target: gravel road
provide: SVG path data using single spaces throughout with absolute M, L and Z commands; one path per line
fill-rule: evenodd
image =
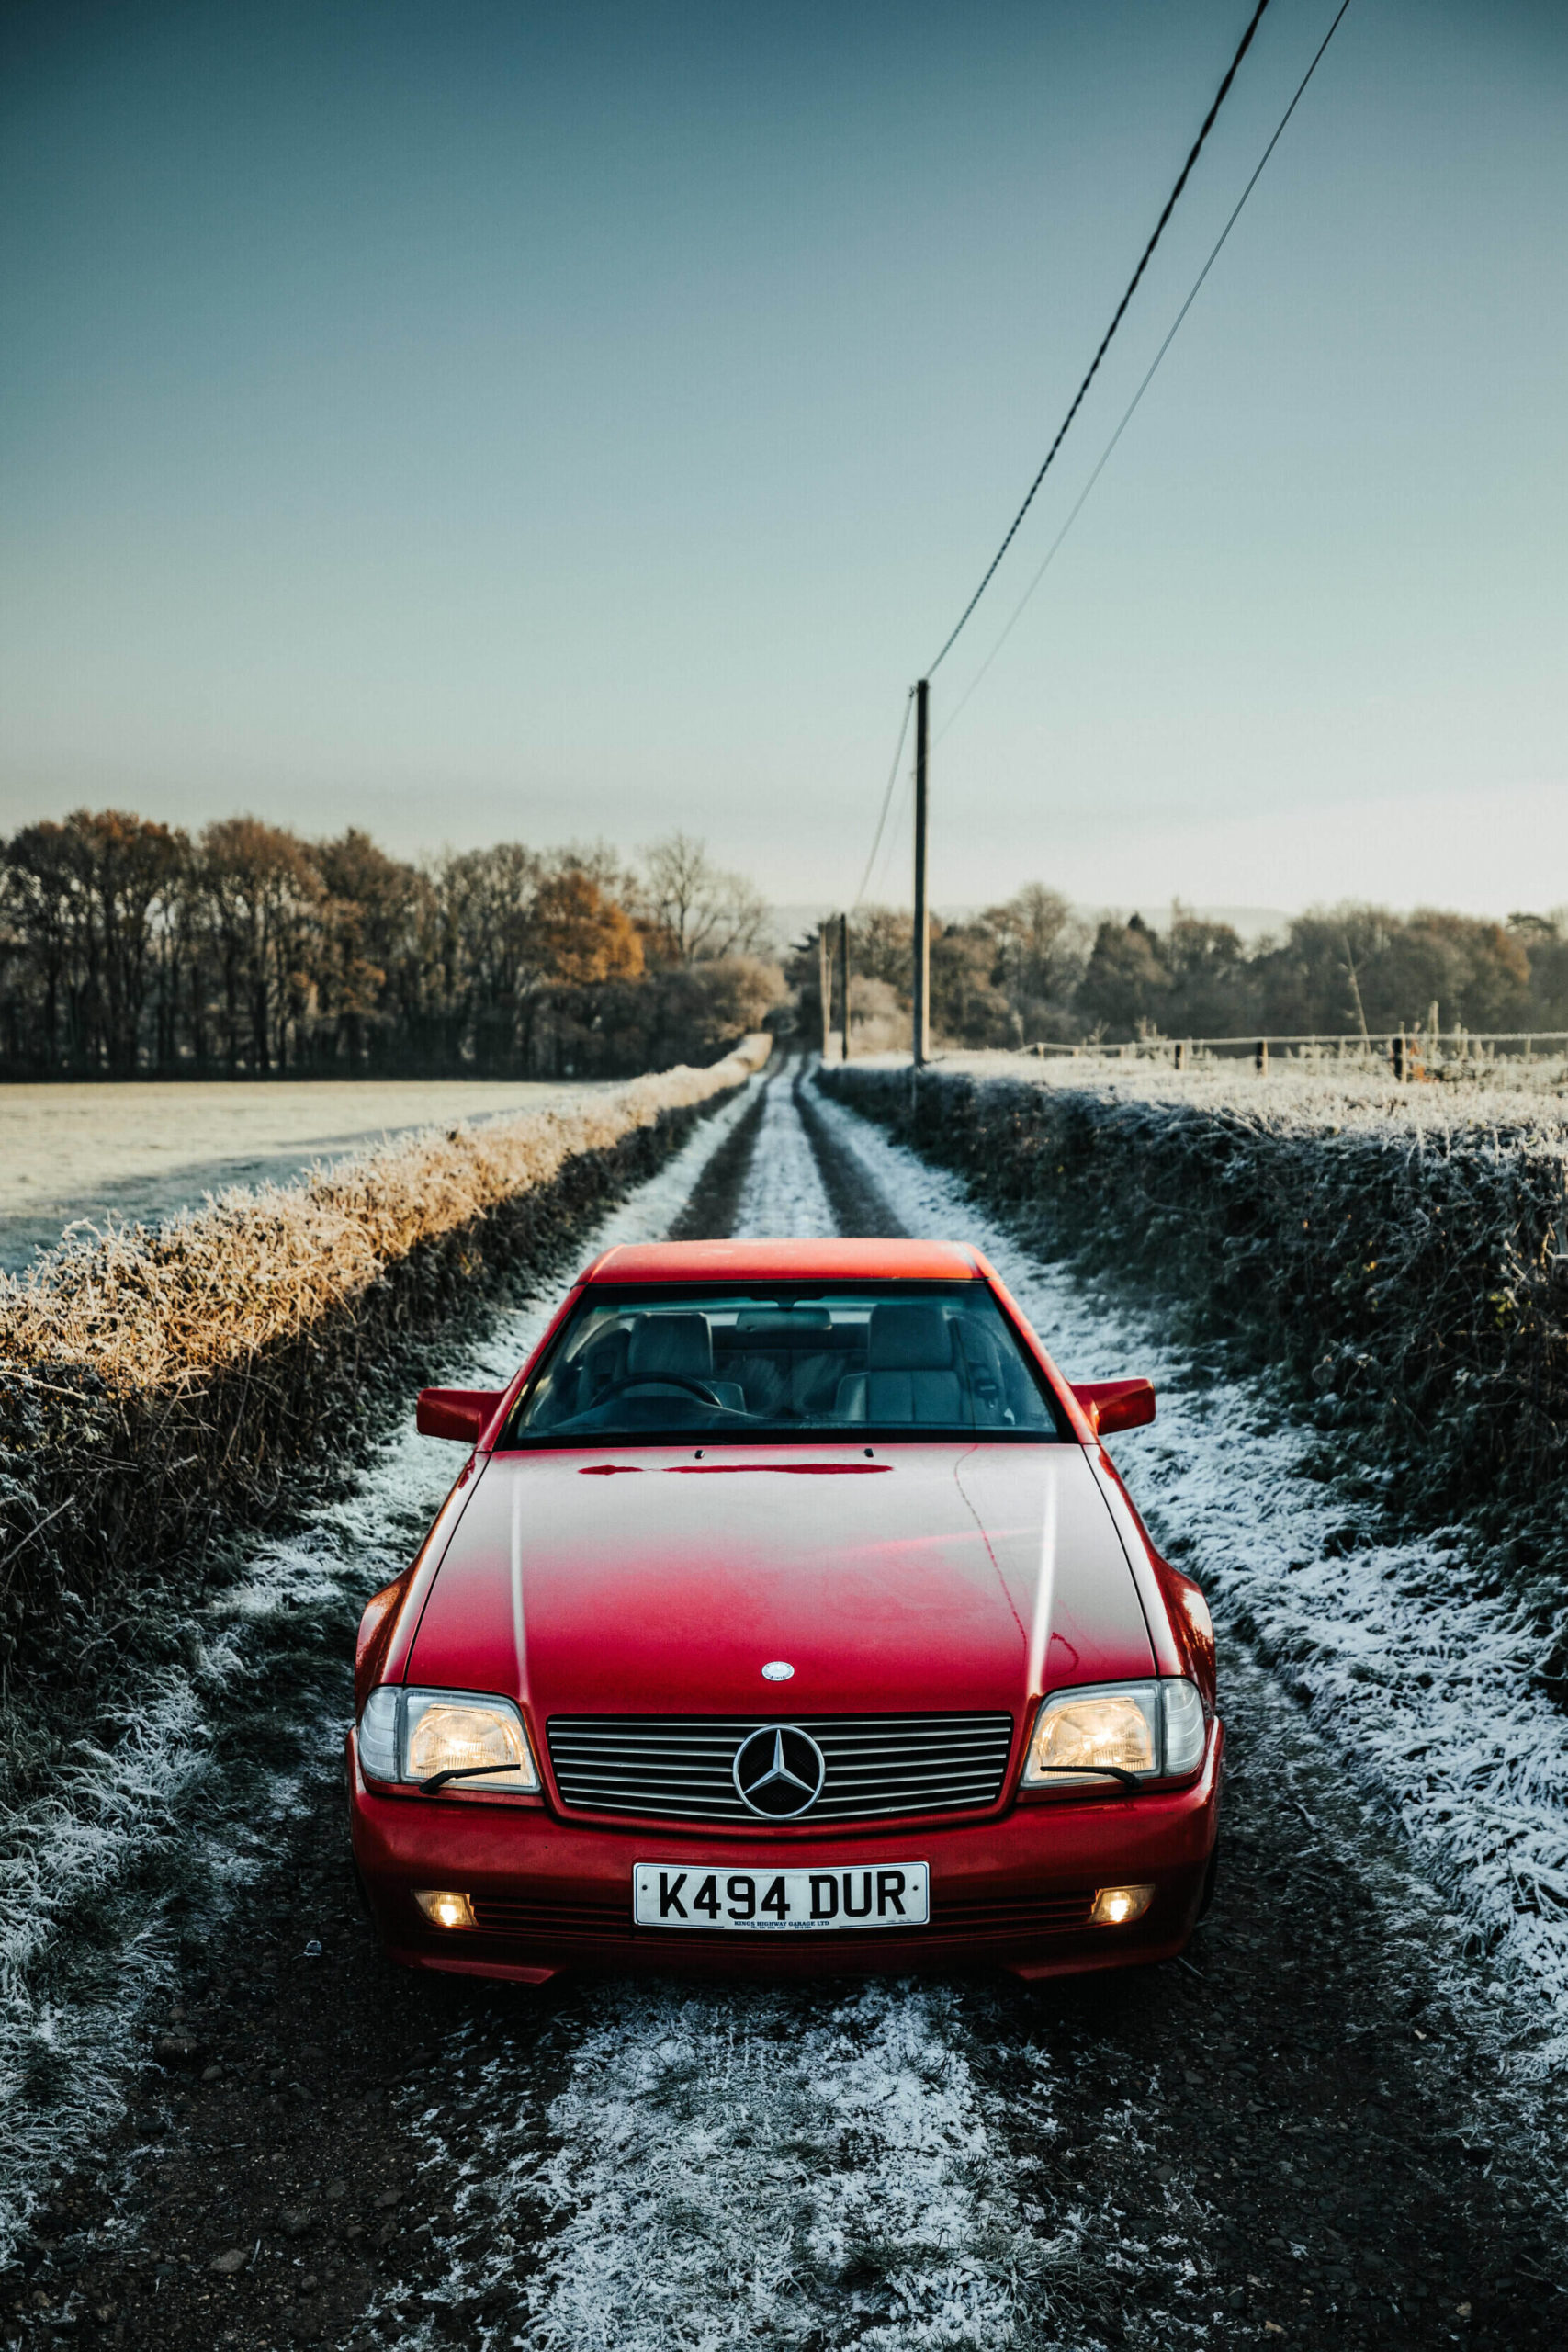
M 558 1980 L 542 1995 L 412 1981 L 381 1963 L 353 1900 L 331 1708 L 292 1778 L 278 1766 L 266 1854 L 218 1900 L 195 1897 L 177 1975 L 142 2013 L 128 2112 L 104 2073 L 96 2126 L 61 2151 L 0 2301 L 6 2339 L 161 2346 L 525 2347 L 534 2352 L 714 2352 L 734 2345 L 896 2352 L 1244 2345 L 1558 2347 L 1568 2338 L 1556 2077 L 1528 2063 L 1541 2033 L 1526 1996 L 1494 1979 L 1392 1814 L 1354 1777 L 1299 1696 L 1224 1627 L 1221 1694 L 1232 1741 L 1220 1894 L 1187 1959 L 1133 1978 L 1032 1991 L 982 1976 L 883 1985 L 721 1986 Z M 946 1212 L 949 1231 L 980 1231 L 953 1192 L 784 1070 L 716 1121 L 610 1222 L 614 1233 L 899 1232 Z M 345 1554 L 438 1498 L 441 1465 L 402 1435 L 372 1465 L 335 1538 Z M 1025 1304 L 1070 1373 L 1086 1377 L 1146 1366 L 1081 1359 L 1107 1333 L 1092 1305 L 1039 1269 Z M 454 1378 L 517 1359 L 548 1301 L 506 1321 Z M 1117 1449 L 1140 1499 L 1138 1437 Z M 1226 1433 L 1208 1437 L 1223 1480 Z

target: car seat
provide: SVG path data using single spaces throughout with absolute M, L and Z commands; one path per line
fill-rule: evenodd
M 842 1333 L 836 1333 L 829 1312 L 824 1307 L 799 1306 L 793 1308 L 744 1309 L 737 1317 L 726 1365 L 742 1385 L 750 1411 L 761 1418 L 819 1421 L 830 1418 L 850 1343 Z
M 837 1403 L 838 1418 L 876 1426 L 912 1423 L 968 1426 L 972 1419 L 966 1389 L 955 1369 L 953 1326 L 939 1306 L 922 1302 L 876 1306 L 869 1318 L 866 1371 L 846 1375 L 840 1385 Z
M 745 1409 L 744 1393 L 738 1382 L 715 1378 L 712 1335 L 707 1317 L 699 1313 L 651 1313 L 642 1317 L 633 1331 L 627 1353 L 626 1381 L 633 1383 L 670 1378 L 702 1382 L 727 1408 L 739 1412 Z

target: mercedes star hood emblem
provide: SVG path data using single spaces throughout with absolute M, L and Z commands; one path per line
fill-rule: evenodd
M 790 1819 L 807 1811 L 820 1795 L 826 1775 L 825 1758 L 816 1742 L 795 1725 L 763 1727 L 750 1734 L 737 1749 L 733 1768 L 734 1783 L 744 1804 L 755 1814 L 775 1820 Z

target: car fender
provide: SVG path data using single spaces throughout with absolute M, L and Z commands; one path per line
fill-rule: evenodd
M 1186 1677 L 1197 1682 L 1207 1708 L 1213 1711 L 1215 1696 L 1214 1639 L 1211 1616 L 1198 1584 L 1162 1558 L 1108 1453 L 1097 1443 L 1085 1450 L 1126 1555 L 1143 1607 L 1159 1674 Z
M 355 1648 L 355 1691 L 356 1718 L 372 1689 L 381 1682 L 402 1680 L 420 1619 L 440 1566 L 489 1458 L 474 1453 L 465 1464 L 415 1557 L 400 1577 L 370 1597 L 360 1621 Z

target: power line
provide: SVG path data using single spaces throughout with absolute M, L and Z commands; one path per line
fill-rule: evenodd
M 912 797 L 914 779 L 911 767 L 905 775 L 901 790 L 895 805 L 893 820 L 883 853 L 880 872 L 874 879 L 874 887 L 879 894 L 887 888 L 893 862 L 903 836 Z
M 1261 156 L 1135 392 L 1043 560 L 993 647 L 943 726 L 939 741 L 947 734 L 995 662 L 1038 587 L 1092 491 L 1177 334 L 1306 89 L 1351 2 L 1343 0 Z
M 907 696 L 901 725 L 884 797 L 874 838 L 859 889 L 852 903 L 857 909 L 864 898 L 887 819 L 908 729 L 915 693 L 912 687 Z
M 1028 492 L 992 560 L 945 642 L 924 673 L 928 679 L 933 676 L 976 608 L 1006 554 L 1035 497 L 1105 356 L 1201 151 L 1269 1 L 1259 0 L 1134 271 L 1125 289 L 1086 375 Z

